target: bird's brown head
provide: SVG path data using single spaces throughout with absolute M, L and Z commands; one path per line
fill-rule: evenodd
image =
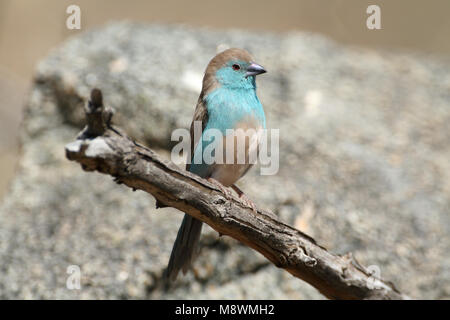
M 266 71 L 263 67 L 253 61 L 252 56 L 245 50 L 237 48 L 230 48 L 216 55 L 209 63 L 206 69 L 203 81 L 203 93 L 210 92 L 219 86 L 223 86 L 233 88 L 247 88 L 254 87 L 254 77 L 259 74 L 265 73 Z

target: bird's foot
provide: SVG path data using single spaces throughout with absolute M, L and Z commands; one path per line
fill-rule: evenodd
M 236 191 L 239 196 L 240 200 L 247 206 L 252 209 L 256 214 L 257 211 L 256 204 L 249 198 L 247 196 L 240 188 L 233 184 L 231 187 Z
M 207 180 L 213 184 L 221 190 L 227 200 L 231 200 L 233 199 L 233 195 L 231 191 L 223 185 L 220 182 L 213 178 L 207 178 Z

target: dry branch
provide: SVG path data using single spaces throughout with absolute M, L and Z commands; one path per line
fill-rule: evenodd
M 200 177 L 180 169 L 172 163 L 164 160 L 151 150 L 135 142 L 120 130 L 111 126 L 112 110 L 103 106 L 101 90 L 93 89 L 91 99 L 86 108 L 87 125 L 75 141 L 65 146 L 67 159 L 79 162 L 85 171 L 97 171 L 113 176 L 117 182 L 122 183 L 133 189 L 139 189 L 151 194 L 161 203 L 178 209 L 206 223 L 221 234 L 231 236 L 261 253 L 276 266 L 309 283 L 327 297 L 334 299 L 403 299 L 408 298 L 395 288 L 393 284 L 374 277 L 349 254 L 342 256 L 332 254 L 318 244 L 310 237 L 296 229 L 279 221 L 274 214 L 258 209 L 257 214 L 237 199 L 228 200 L 218 188 Z

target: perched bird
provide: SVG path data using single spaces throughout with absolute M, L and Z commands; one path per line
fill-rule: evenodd
M 194 142 L 194 121 L 201 121 L 202 135 L 209 129 L 217 129 L 225 136 L 228 129 L 265 129 L 266 125 L 264 110 L 256 94 L 255 76 L 267 72 L 262 66 L 255 63 L 249 53 L 243 49 L 232 48 L 217 54 L 209 63 L 204 74 L 202 90 L 198 100 L 190 130 L 191 140 L 191 159 L 198 155 L 202 161 L 188 163 L 186 169 L 214 183 L 227 195 L 230 191 L 225 187 L 232 187 L 245 202 L 254 208 L 253 204 L 234 183 L 246 173 L 252 164 L 247 161 L 238 163 L 235 152 L 233 163 L 216 163 L 208 164 L 203 161 L 202 151 L 207 144 L 203 139 L 201 144 L 199 137 Z M 166 277 L 174 281 L 181 269 L 186 273 L 190 266 L 197 249 L 197 244 L 200 238 L 202 222 L 186 214 L 177 235 L 166 272 Z M 245 143 L 245 148 L 249 149 L 249 144 Z

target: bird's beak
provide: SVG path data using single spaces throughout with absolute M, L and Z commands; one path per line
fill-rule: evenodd
M 262 66 L 253 62 L 252 62 L 248 68 L 247 69 L 246 76 L 254 76 L 267 72 Z

